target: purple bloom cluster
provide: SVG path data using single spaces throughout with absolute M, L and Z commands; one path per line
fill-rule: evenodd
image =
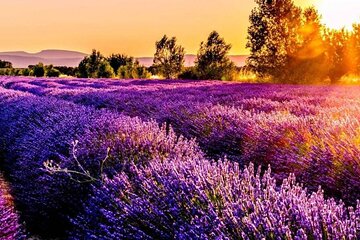
M 108 158 L 103 171 L 109 176 L 122 171 L 126 172 L 127 166 L 132 162 L 143 166 L 153 159 L 166 159 L 174 157 L 181 160 L 194 159 L 201 159 L 203 155 L 194 142 L 176 136 L 171 129 L 160 128 L 155 121 L 143 122 L 137 118 L 133 118 L 105 111 L 97 111 L 93 109 L 50 98 L 31 96 L 16 95 L 13 90 L 0 89 L 0 96 L 12 96 L 10 97 L 1 97 L 0 107 L 1 155 L 4 160 L 4 168 L 10 176 L 10 180 L 17 204 L 28 227 L 32 232 L 52 236 L 61 235 L 68 227 L 68 217 L 77 213 L 81 201 L 85 199 L 89 191 L 89 184 L 81 183 L 89 179 L 79 179 L 78 183 L 65 174 L 58 174 L 50 175 L 43 167 L 44 162 L 51 160 L 59 164 L 62 168 L 80 171 L 81 170 L 72 155 L 72 142 L 77 139 L 80 143 L 76 153 L 79 163 L 95 178 L 101 178 L 100 165 L 107 153 Z M 111 149 L 108 153 L 107 148 Z
M 83 212 L 72 221 L 76 228 L 69 234 L 71 239 L 206 239 L 314 239 L 318 240 L 327 239 L 360 239 L 360 204 L 355 210 L 351 207 L 347 209 L 342 203 L 338 204 L 333 200 L 325 200 L 321 191 L 309 195 L 302 187 L 295 183 L 295 179 L 293 175 L 285 179 L 279 188 L 268 169 L 261 177 L 260 170 L 256 172 L 253 165 L 241 171 L 237 163 L 224 162 L 212 163 L 206 160 L 200 161 L 179 161 L 172 158 L 170 162 L 153 161 L 146 167 L 132 166 L 130 175 L 122 173 L 111 179 L 107 179 L 104 185 L 94 190 L 92 196 L 86 204 Z
M 0 239 L 7 240 L 15 240 L 24 239 L 24 233 L 23 228 L 19 220 L 19 215 L 15 209 L 13 200 L 9 192 L 9 189 L 2 175 L 0 173 Z
M 340 87 L 242 84 L 202 81 L 119 81 L 100 79 L 45 79 L 0 77 L 0 165 L 7 174 L 16 206 L 31 233 L 47 238 L 98 239 L 353 239 L 360 238 L 360 207 L 356 200 L 360 198 L 360 146 L 359 87 Z M 295 183 L 295 176 L 310 191 Z M 270 164 L 272 171 L 263 171 Z M 318 190 L 320 184 L 325 193 Z M 335 195 L 336 200 L 327 198 Z
M 312 191 L 316 191 L 320 184 L 323 188 L 326 195 L 342 199 L 349 204 L 353 204 L 360 196 L 360 157 L 359 133 L 360 125 L 359 111 L 360 113 L 360 87 L 271 85 L 263 84 L 241 84 L 212 81 L 121 81 L 98 79 L 55 79 L 1 78 L 0 83 L 7 88 L 24 91 L 43 96 L 50 96 L 99 109 L 107 109 L 145 120 L 153 119 L 160 123 L 170 124 L 177 134 L 190 138 L 196 138 L 199 145 L 208 157 L 214 159 L 226 157 L 230 160 L 245 165 L 251 162 L 265 167 L 270 164 L 277 180 L 281 180 L 291 172 Z

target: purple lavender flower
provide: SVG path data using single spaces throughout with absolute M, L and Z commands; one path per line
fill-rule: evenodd
M 20 223 L 19 216 L 15 209 L 13 199 L 9 193 L 9 189 L 2 176 L 0 173 L 0 239 L 7 240 L 13 240 L 24 239 L 24 234 L 23 227 Z

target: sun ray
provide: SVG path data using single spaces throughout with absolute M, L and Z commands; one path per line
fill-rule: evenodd
M 360 23 L 360 0 L 320 0 L 316 6 L 319 10 L 320 14 L 321 14 L 323 19 L 323 23 L 327 25 L 329 28 L 338 29 L 344 28 L 350 30 L 352 27 L 353 23 Z

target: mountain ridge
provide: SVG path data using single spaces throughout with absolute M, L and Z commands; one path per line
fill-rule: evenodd
M 0 60 L 8 61 L 12 63 L 14 68 L 25 68 L 30 65 L 34 65 L 41 62 L 47 65 L 51 64 L 55 66 L 61 66 L 76 67 L 87 54 L 77 51 L 68 50 L 52 49 L 47 49 L 35 53 L 31 53 L 24 51 L 10 51 L 0 52 Z M 229 55 L 229 58 L 234 61 L 237 66 L 244 66 L 248 55 Z M 143 65 L 147 67 L 151 66 L 153 62 L 153 57 L 136 57 L 137 60 Z M 185 66 L 193 66 L 196 59 L 196 54 L 186 54 L 185 57 Z

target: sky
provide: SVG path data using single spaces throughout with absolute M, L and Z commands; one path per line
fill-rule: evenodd
M 45 49 L 61 49 L 81 51 L 87 53 L 95 48 L 105 54 L 116 53 L 123 53 L 137 57 L 144 56 L 152 56 L 155 50 L 154 43 L 165 34 L 177 37 L 179 43 L 185 47 L 187 53 L 196 53 L 199 47 L 200 42 L 206 39 L 211 30 L 217 30 L 233 47 L 230 54 L 247 54 L 246 46 L 246 33 L 248 25 L 248 16 L 255 5 L 253 0 L 60 0 L 14 0 L 8 1 L 2 0 L 0 11 L 1 32 L 0 41 L 0 51 L 7 51 L 22 50 L 30 52 L 35 52 Z M 331 2 L 332 0 L 295 0 L 296 4 L 302 6 L 319 5 L 321 1 Z M 359 0 L 333 0 L 338 2 Z M 334 6 L 334 11 L 338 10 Z

